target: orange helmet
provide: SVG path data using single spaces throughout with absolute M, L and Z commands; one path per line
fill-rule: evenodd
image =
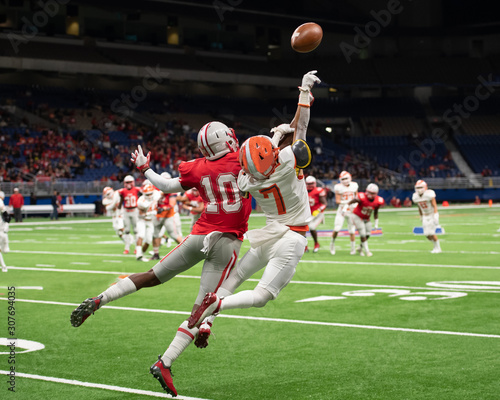
M 350 173 L 346 171 L 342 171 L 339 176 L 339 178 L 340 182 L 346 186 L 349 186 L 350 182 L 351 184 L 352 177 Z
M 421 197 L 428 188 L 427 184 L 426 182 L 422 180 L 418 180 L 415 185 L 415 190 Z
M 274 147 L 270 138 L 262 135 L 254 136 L 246 140 L 241 147 L 239 158 L 240 164 L 244 172 L 255 178 L 260 180 L 267 179 L 275 170 L 278 164 L 277 159 L 278 161 L 279 148 Z
M 103 188 L 103 198 L 112 198 L 114 191 L 111 187 L 107 186 Z
M 143 185 L 142 191 L 145 196 L 149 198 L 150 197 L 153 195 L 155 189 L 154 189 L 153 185 L 149 184 L 148 184 L 144 186 Z

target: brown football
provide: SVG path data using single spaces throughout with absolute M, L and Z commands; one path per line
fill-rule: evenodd
M 321 41 L 323 37 L 323 31 L 320 25 L 313 22 L 309 22 L 303 24 L 296 28 L 291 37 L 291 47 L 296 51 L 300 53 L 305 53 L 310 52 L 317 48 Z

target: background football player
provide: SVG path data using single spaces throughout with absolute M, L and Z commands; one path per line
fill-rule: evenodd
M 124 188 L 119 189 L 118 192 L 120 196 L 123 210 L 123 216 L 125 235 L 130 235 L 126 240 L 124 254 L 129 254 L 129 247 L 126 245 L 135 241 L 131 233 L 133 231 L 135 235 L 138 215 L 137 204 L 138 199 L 141 193 L 141 189 L 135 186 L 135 178 L 131 175 L 127 175 L 124 179 Z
M 136 258 L 139 261 L 143 260 L 143 255 L 153 241 L 154 219 L 156 219 L 157 207 L 157 198 L 155 198 L 155 192 L 159 192 L 153 187 L 152 183 L 143 186 L 143 195 L 138 200 L 137 206 L 139 214 L 138 213 L 137 228 L 137 235 Z
M 384 199 L 378 195 L 379 189 L 377 185 L 373 183 L 370 183 L 364 192 L 359 192 L 357 196 L 344 206 L 346 208 L 353 204 L 357 204 L 352 213 L 351 217 L 352 221 L 360 236 L 361 243 L 358 250 L 361 256 L 371 256 L 373 255 L 369 250 L 367 242 L 371 234 L 372 225 L 370 219 L 372 213 L 373 213 L 375 222 L 375 228 L 378 228 L 379 221 L 378 218 L 378 209 L 385 204 Z
M 437 207 L 436 196 L 435 191 L 428 189 L 426 182 L 422 180 L 418 180 L 415 185 L 415 192 L 412 197 L 412 201 L 418 205 L 419 214 L 423 225 L 424 234 L 429 240 L 433 242 L 433 249 L 430 253 L 441 253 L 441 247 L 436 233 L 436 229 L 439 225 L 439 215 Z
M 112 217 L 112 225 L 115 232 L 119 238 L 125 242 L 126 248 L 129 248 L 130 242 L 125 241 L 130 239 L 130 235 L 125 235 L 124 230 L 123 211 L 121 205 L 120 196 L 118 191 L 114 191 L 111 187 L 108 186 L 103 189 L 102 203 L 105 208 L 107 215 Z
M 339 183 L 334 186 L 335 200 L 338 207 L 335 218 L 334 225 L 330 247 L 330 253 L 334 256 L 336 252 L 335 247 L 335 241 L 339 232 L 342 228 L 346 219 L 348 230 L 350 236 L 351 250 L 350 254 L 356 254 L 355 241 L 355 231 L 356 229 L 352 222 L 351 215 L 354 205 L 347 207 L 345 207 L 349 202 L 357 196 L 359 187 L 357 183 L 352 181 L 352 178 L 350 173 L 346 171 L 342 171 L 339 176 L 340 183 Z
M 314 247 L 313 252 L 315 253 L 319 251 L 320 245 L 318 241 L 317 229 L 320 224 L 324 222 L 324 211 L 327 206 L 326 192 L 324 188 L 317 186 L 316 178 L 312 176 L 308 176 L 305 181 L 308 194 L 310 208 L 312 216 L 312 220 L 308 223 L 311 235 L 314 241 Z M 306 245 L 306 252 L 308 251 L 308 247 Z
M 4 261 L 2 253 L 6 253 L 10 251 L 9 246 L 9 240 L 8 236 L 9 224 L 11 218 L 9 212 L 8 212 L 4 203 L 4 197 L 5 195 L 3 191 L 0 191 L 0 264 L 3 272 L 7 272 L 7 267 Z

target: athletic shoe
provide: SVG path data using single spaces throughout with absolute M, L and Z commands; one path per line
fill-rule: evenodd
M 139 261 L 143 261 L 143 257 L 141 256 L 135 258 L 137 259 L 135 260 Z
M 204 298 L 201 305 L 194 311 L 188 319 L 188 328 L 191 329 L 196 326 L 199 326 L 201 323 L 207 316 L 216 314 L 219 312 L 221 300 L 215 293 L 207 293 Z
M 367 257 L 372 257 L 373 255 L 369 250 L 366 254 Z
M 196 347 L 201 348 L 206 348 L 208 345 L 208 338 L 210 337 L 211 333 L 211 324 L 205 322 L 201 324 L 199 330 L 198 335 L 194 343 Z
M 172 380 L 173 375 L 171 372 L 171 368 L 165 366 L 161 358 L 161 355 L 158 356 L 158 361 L 150 367 L 150 373 L 158 380 L 162 387 L 166 392 L 174 397 L 177 397 L 177 392 L 173 384 L 173 378 Z
M 72 326 L 77 327 L 83 324 L 87 318 L 100 308 L 100 304 L 101 302 L 102 296 L 97 297 L 89 298 L 81 303 L 72 313 L 70 319 Z
M 158 260 L 160 259 L 159 254 L 153 254 L 153 256 L 148 260 L 150 261 L 154 260 Z
M 336 254 L 335 247 L 335 242 L 333 241 L 331 241 L 330 246 L 330 251 L 331 255 L 335 255 Z
M 123 252 L 123 254 L 127 255 L 128 253 L 129 255 L 129 250 L 127 249 L 126 248 Z
M 317 253 L 319 251 L 320 245 L 321 244 L 317 243 L 314 245 L 313 253 Z
M 440 249 L 434 249 L 430 252 L 434 254 L 436 253 L 440 253 L 443 251 Z
M 356 249 L 351 249 L 350 254 L 351 255 L 356 255 L 357 252 Z
M 7 272 L 7 266 L 2 266 L 2 272 Z

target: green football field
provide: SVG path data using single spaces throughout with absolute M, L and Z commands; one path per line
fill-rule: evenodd
M 443 254 L 430 254 L 431 244 L 424 237 L 411 234 L 413 227 L 419 225 L 417 208 L 398 211 L 382 210 L 379 217 L 384 236 L 370 238 L 371 258 L 350 255 L 348 237 L 337 239 L 337 255 L 329 254 L 330 237 L 320 237 L 320 252 L 305 254 L 292 281 L 275 300 L 263 308 L 229 311 L 216 319 L 209 345 L 205 350 L 190 346 L 173 366 L 174 382 L 181 399 L 326 399 L 496 399 L 500 398 L 500 221 L 500 208 L 440 208 L 440 219 L 446 233 L 440 237 Z M 149 368 L 166 349 L 180 324 L 189 314 L 199 286 L 200 265 L 158 287 L 147 288 L 112 303 L 98 311 L 79 328 L 71 327 L 69 319 L 71 312 L 85 298 L 98 295 L 122 275 L 148 270 L 154 263 L 137 262 L 133 255 L 122 255 L 123 245 L 115 236 L 109 219 L 76 219 L 50 222 L 46 219 L 29 219 L 20 224 L 13 223 L 9 232 L 11 252 L 3 255 L 10 270 L 0 276 L 0 399 L 106 399 L 148 399 L 167 396 L 149 373 Z M 263 226 L 264 218 L 257 215 L 250 219 L 250 229 Z M 257 275 L 240 287 L 249 290 L 257 284 Z M 324 231 L 332 228 L 334 215 L 328 212 Z M 183 226 L 185 235 L 190 221 L 186 219 Z M 240 256 L 250 247 L 244 242 Z M 16 348 L 11 353 L 13 337 Z

